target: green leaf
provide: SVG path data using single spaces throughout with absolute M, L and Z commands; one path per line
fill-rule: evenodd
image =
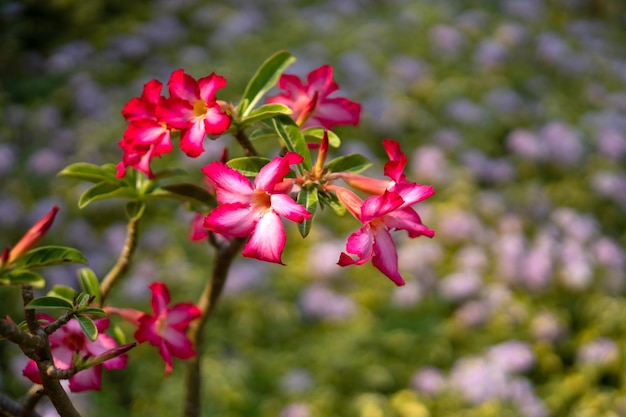
M 76 315 L 76 318 L 79 323 L 82 330 L 85 335 L 92 341 L 96 340 L 98 336 L 98 330 L 95 324 L 92 319 L 86 316 L 82 315 Z
M 138 198 L 137 191 L 134 189 L 119 183 L 113 183 L 102 181 L 86 190 L 81 196 L 78 203 L 79 208 L 83 208 L 91 202 L 108 198 L 113 198 L 117 197 L 122 198 L 129 198 L 134 199 Z
M 332 208 L 335 213 L 339 216 L 343 216 L 347 213 L 347 209 L 343 205 L 338 199 L 335 194 L 321 192 L 318 196 L 321 204 L 326 205 Z
M 95 302 L 99 305 L 101 298 L 99 283 L 98 278 L 92 270 L 88 268 L 82 268 L 77 271 L 79 281 L 84 292 L 93 296 L 95 296 Z
M 326 167 L 329 171 L 334 172 L 344 172 L 359 173 L 369 168 L 372 164 L 367 158 L 362 155 L 358 154 L 350 154 L 343 156 L 339 157 L 327 163 Z
M 112 329 L 111 330 L 116 341 L 121 345 L 126 344 L 126 336 L 124 332 L 120 326 L 116 324 L 112 327 Z
M 88 307 L 80 311 L 80 314 L 89 315 L 93 319 L 102 318 L 107 316 L 107 315 L 104 310 L 98 308 Z
M 8 271 L 0 276 L 0 285 L 31 285 L 36 288 L 43 288 L 45 285 L 45 279 L 40 275 L 36 273 L 29 270 L 23 269 L 14 269 L 9 271 Z
M 241 128 L 245 127 L 257 122 L 277 116 L 282 115 L 288 115 L 292 113 L 292 110 L 288 106 L 281 104 L 266 104 L 250 112 L 248 116 L 241 120 L 239 127 Z
M 72 303 L 62 298 L 51 296 L 45 296 L 43 297 L 35 298 L 24 307 L 27 309 L 60 309 L 64 310 L 73 311 L 74 307 L 73 307 Z
M 158 194 L 158 191 L 151 194 L 162 197 L 164 196 L 170 198 L 194 202 L 210 207 L 214 207 L 217 203 L 215 196 L 210 193 L 207 189 L 191 183 L 177 183 L 163 186 L 162 189 L 168 192 L 168 194 Z
M 53 288 L 48 292 L 47 296 L 60 298 L 65 300 L 73 304 L 73 300 L 76 298 L 77 294 L 76 290 L 68 286 L 58 284 L 58 285 L 53 286 Z
M 298 194 L 297 203 L 301 204 L 311 213 L 311 217 L 309 219 L 305 219 L 302 223 L 298 224 L 298 228 L 302 237 L 304 238 L 309 234 L 311 227 L 316 211 L 318 203 L 318 192 L 317 188 L 302 188 Z
M 249 137 L 250 141 L 254 141 L 270 139 L 274 139 L 278 136 L 277 135 L 276 131 L 272 128 L 258 128 L 260 129 L 256 129 L 250 133 Z
M 338 135 L 331 131 L 320 127 L 311 127 L 313 128 L 308 128 L 302 131 L 306 139 L 313 139 L 321 142 L 323 138 L 324 132 L 326 131 L 328 135 L 329 145 L 335 148 L 337 148 L 341 145 L 341 141 Z
M 227 164 L 230 167 L 238 171 L 243 175 L 248 177 L 252 177 L 256 176 L 259 172 L 266 164 L 270 162 L 270 159 L 262 157 L 241 157 L 239 158 L 234 158 L 228 161 Z
M 73 248 L 58 246 L 43 246 L 32 250 L 31 250 L 16 260 L 14 264 L 16 267 L 23 268 L 39 268 L 54 265 L 74 263 L 88 264 L 87 260 L 81 252 Z
M 58 176 L 71 178 L 96 183 L 103 181 L 114 183 L 120 183 L 120 180 L 116 176 L 116 166 L 113 164 L 107 164 L 100 166 L 83 162 L 77 163 L 68 166 L 58 173 Z
M 254 75 L 246 87 L 243 94 L 242 99 L 238 107 L 238 114 L 243 119 L 249 115 L 251 111 L 264 94 L 274 87 L 283 71 L 296 60 L 288 51 L 279 51 L 267 59 L 260 67 Z
M 75 299 L 74 305 L 79 309 L 83 309 L 87 307 L 92 296 L 89 294 L 83 292 L 79 294 L 78 295 Z
M 276 131 L 289 151 L 295 152 L 303 156 L 304 160 L 302 164 L 298 164 L 298 168 L 301 174 L 303 174 L 305 170 L 310 171 L 312 167 L 311 162 L 311 155 L 301 130 L 289 116 L 278 116 L 272 120 Z M 303 165 L 305 169 L 301 169 Z

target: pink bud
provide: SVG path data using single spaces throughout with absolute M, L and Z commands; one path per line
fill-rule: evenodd
M 39 241 L 43 238 L 51 226 L 59 208 L 58 206 L 54 206 L 49 212 L 29 229 L 26 233 L 9 252 L 8 263 L 10 263 L 14 261 L 29 250 Z

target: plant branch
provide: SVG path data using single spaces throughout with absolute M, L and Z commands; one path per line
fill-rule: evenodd
M 19 403 L 8 396 L 0 392 L 0 416 L 5 417 L 42 417 L 31 409 L 27 409 L 25 405 Z
M 125 244 L 116 263 L 104 278 L 100 285 L 100 291 L 101 295 L 100 306 L 104 305 L 105 300 L 108 295 L 114 286 L 119 280 L 128 270 L 132 262 L 132 258 L 137 245 L 138 235 L 138 224 L 141 217 L 131 217 L 127 226 L 127 232 Z
M 33 410 L 39 401 L 45 394 L 42 385 L 38 384 L 34 384 L 29 390 L 26 395 L 22 400 L 22 415 L 28 417 L 41 417 Z
M 236 255 L 238 255 L 246 239 L 236 238 L 227 245 L 218 247 L 213 268 L 212 277 L 211 281 L 206 284 L 198 304 L 202 314 L 198 319 L 191 323 L 188 333 L 188 335 L 196 351 L 196 355 L 187 362 L 186 389 L 187 394 L 184 410 L 184 417 L 198 417 L 200 414 L 200 403 L 201 381 L 200 358 L 203 345 L 203 331 L 215 308 L 220 297 L 227 279 L 229 269 Z
M 46 343 L 44 338 L 20 330 L 18 326 L 10 320 L 0 319 L 0 335 L 10 341 L 18 345 L 32 349 L 36 349 L 44 347 Z
M 238 130 L 235 136 L 237 141 L 242 148 L 246 156 L 258 156 L 258 153 L 254 147 L 246 134 L 242 131 Z
M 25 309 L 25 316 L 29 329 L 32 334 L 44 339 L 45 342 L 43 346 L 35 349 L 25 346 L 20 346 L 25 354 L 30 358 L 35 360 L 42 382 L 44 392 L 48 397 L 61 417 L 80 417 L 80 415 L 72 403 L 61 385 L 59 380 L 48 375 L 48 364 L 54 363 L 48 342 L 46 331 L 39 324 L 36 317 L 36 313 L 34 309 Z M 33 287 L 29 285 L 22 285 L 22 296 L 24 307 L 34 299 Z

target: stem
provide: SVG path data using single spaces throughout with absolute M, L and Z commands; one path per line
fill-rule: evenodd
M 196 355 L 187 362 L 187 373 L 185 382 L 186 388 L 186 400 L 184 408 L 184 417 L 198 417 L 200 413 L 201 372 L 200 365 L 200 356 L 203 346 L 203 330 L 211 316 L 217 304 L 227 279 L 228 272 L 235 256 L 238 255 L 246 239 L 236 238 L 226 246 L 218 247 L 215 259 L 216 261 L 213 267 L 212 278 L 205 287 L 199 301 L 198 306 L 202 312 L 202 315 L 190 325 L 188 335 L 196 351 Z
M 26 405 L 23 405 L 4 394 L 0 392 L 0 416 L 7 417 L 40 417 L 40 415 L 36 413 L 31 409 L 27 408 Z
M 45 395 L 43 391 L 43 387 L 39 384 L 34 384 L 29 390 L 25 396 L 22 401 L 22 415 L 26 417 L 39 417 L 39 414 L 35 413 L 34 409 L 37 404 L 41 398 Z
M 131 264 L 133 255 L 137 246 L 138 234 L 138 224 L 141 217 L 131 217 L 127 226 L 127 232 L 125 244 L 116 263 L 106 276 L 105 276 L 100 285 L 100 291 L 101 295 L 100 306 L 104 305 L 105 300 L 111 290 L 118 281 L 128 270 Z
M 42 382 L 44 392 L 48 397 L 61 417 L 80 417 L 80 415 L 69 398 L 61 385 L 59 380 L 48 375 L 48 364 L 54 363 L 50 349 L 46 332 L 39 324 L 36 317 L 36 313 L 34 309 L 25 309 L 25 316 L 30 332 L 34 335 L 42 338 L 46 341 L 43 346 L 35 349 L 25 346 L 20 346 L 26 355 L 36 362 Z M 30 285 L 22 285 L 22 294 L 23 304 L 26 305 L 34 299 L 33 287 Z
M 235 136 L 237 141 L 242 148 L 246 156 L 258 156 L 258 153 L 254 147 L 246 134 L 242 131 L 238 130 Z

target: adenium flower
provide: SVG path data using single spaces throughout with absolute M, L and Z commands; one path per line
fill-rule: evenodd
M 108 307 L 104 309 L 108 313 L 118 314 L 123 318 L 138 327 L 134 335 L 135 339 L 140 343 L 147 342 L 158 348 L 161 356 L 166 365 L 165 376 L 169 375 L 173 369 L 173 357 L 188 359 L 196 354 L 186 332 L 190 322 L 201 316 L 201 310 L 194 304 L 185 302 L 169 307 L 171 301 L 169 291 L 166 285 L 160 282 L 153 282 L 149 287 L 152 293 L 151 304 L 154 315 L 132 309 L 114 308 Z
M 124 152 L 122 160 L 117 167 L 117 178 L 124 177 L 126 167 L 132 167 L 143 172 L 149 177 L 154 177 L 150 168 L 150 161 L 155 157 L 159 157 L 163 154 L 171 152 L 172 148 L 171 139 L 171 131 L 164 122 L 158 119 L 156 113 L 157 106 L 166 98 L 161 96 L 162 83 L 154 79 L 145 84 L 141 97 L 131 99 L 124 107 L 122 113 L 124 117 L 129 123 L 122 139 L 119 144 Z
M 73 319 L 50 335 L 49 339 L 50 347 L 55 367 L 62 370 L 71 369 L 76 354 L 80 360 L 90 360 L 97 365 L 79 371 L 69 379 L 69 387 L 72 392 L 78 392 L 90 390 L 100 390 L 102 366 L 109 370 L 126 368 L 127 356 L 123 353 L 132 347 L 132 345 L 121 346 L 111 337 L 103 333 L 109 326 L 108 318 L 94 320 L 99 333 L 96 340 L 92 341 L 84 334 L 77 320 Z M 23 370 L 23 374 L 34 383 L 42 384 L 42 380 L 35 361 L 31 360 Z M 40 313 L 37 318 L 49 324 L 56 320 L 52 317 Z M 98 357 L 106 360 L 99 362 Z
M 273 97 L 268 98 L 267 102 L 283 104 L 292 109 L 292 117 L 298 125 L 304 128 L 318 126 L 331 130 L 334 126 L 348 124 L 357 125 L 360 119 L 361 105 L 343 97 L 328 97 L 338 90 L 338 85 L 332 80 L 333 68 L 328 65 L 324 65 L 308 74 L 305 84 L 296 75 L 288 74 L 283 74 L 278 81 L 278 85 L 284 92 Z
M 290 170 L 290 165 L 302 162 L 303 158 L 296 153 L 289 152 L 283 157 L 276 157 L 262 168 L 252 184 L 245 176 L 221 162 L 213 162 L 202 169 L 215 188 L 217 200 L 220 204 L 207 215 L 203 226 L 211 231 L 230 237 L 250 237 L 244 248 L 242 256 L 282 264 L 281 257 L 286 241 L 286 236 L 281 217 L 300 223 L 312 216 L 302 205 L 298 204 L 288 195 L 291 185 L 284 187 L 283 180 Z
M 225 78 L 214 73 L 197 81 L 180 69 L 172 73 L 168 83 L 170 97 L 162 102 L 157 108 L 157 116 L 171 128 L 181 130 L 181 148 L 189 157 L 197 157 L 204 151 L 203 142 L 206 135 L 219 135 L 223 133 L 230 127 L 231 117 L 223 111 L 216 99 L 216 91 L 226 86 L 227 82 Z
M 51 210 L 34 224 L 16 244 L 12 248 L 7 246 L 0 257 L 0 267 L 6 264 L 10 264 L 28 251 L 45 236 L 52 224 L 59 209 L 58 205 L 53 207 Z
M 422 235 L 433 237 L 435 232 L 423 225 L 419 216 L 410 206 L 415 201 L 405 201 L 399 193 L 387 190 L 381 195 L 370 196 L 364 201 L 351 191 L 343 187 L 331 185 L 327 188 L 334 191 L 339 199 L 346 207 L 364 226 L 349 236 L 346 247 L 347 253 L 342 253 L 338 262 L 339 266 L 362 265 L 371 259 L 373 265 L 393 281 L 396 285 L 401 286 L 405 283 L 398 270 L 398 257 L 395 245 L 390 232 L 394 230 L 405 230 L 412 239 Z

